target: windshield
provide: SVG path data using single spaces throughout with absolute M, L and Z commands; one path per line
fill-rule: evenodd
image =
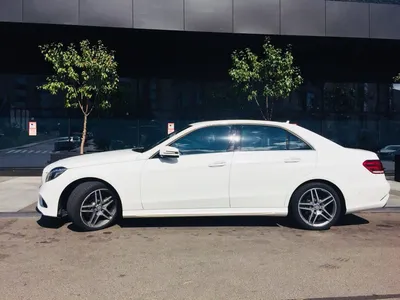
M 159 145 L 164 142 L 170 138 L 183 131 L 192 126 L 190 124 L 182 129 L 174 132 L 166 136 L 155 143 L 151 143 L 143 146 L 141 147 L 136 147 L 132 149 L 132 150 L 143 153 Z

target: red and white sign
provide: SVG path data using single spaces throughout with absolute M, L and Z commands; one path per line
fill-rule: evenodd
M 168 123 L 168 134 L 170 134 L 174 132 L 175 131 L 174 127 L 174 123 Z
M 28 127 L 29 132 L 29 136 L 36 136 L 37 134 L 37 123 L 34 121 L 30 121 L 29 124 L 29 129 Z

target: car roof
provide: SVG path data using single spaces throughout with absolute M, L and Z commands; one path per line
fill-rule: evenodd
M 190 124 L 191 126 L 196 127 L 202 127 L 216 125 L 270 125 L 281 126 L 289 123 L 287 122 L 268 121 L 260 120 L 252 120 L 237 119 L 233 120 L 223 120 L 203 121 Z

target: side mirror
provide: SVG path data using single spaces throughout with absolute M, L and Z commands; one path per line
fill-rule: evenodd
M 179 151 L 177 148 L 168 146 L 164 146 L 166 147 L 161 148 L 159 152 L 159 154 L 161 157 L 174 158 L 178 158 L 180 156 Z

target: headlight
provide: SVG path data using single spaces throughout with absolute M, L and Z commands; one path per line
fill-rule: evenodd
M 67 169 L 63 167 L 56 167 L 50 171 L 46 177 L 46 182 L 50 181 L 56 178 L 66 171 Z

